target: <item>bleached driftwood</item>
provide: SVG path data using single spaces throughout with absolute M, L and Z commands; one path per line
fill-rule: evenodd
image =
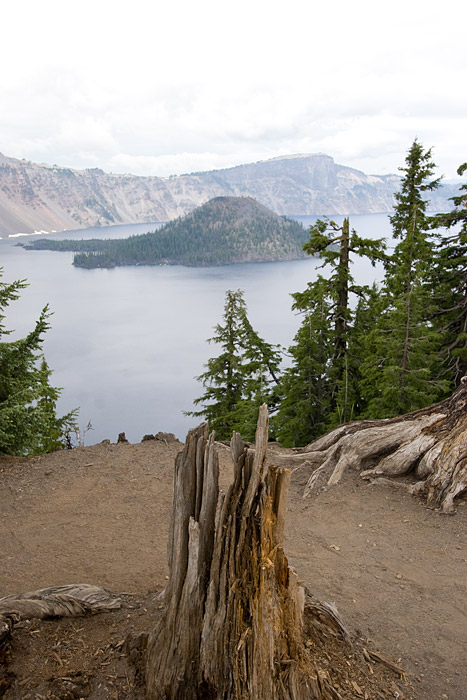
M 449 513 L 454 511 L 454 498 L 467 489 L 467 376 L 451 397 L 437 404 L 396 418 L 353 422 L 339 427 L 305 447 L 298 453 L 288 458 L 295 462 L 306 462 L 313 470 L 304 491 L 305 496 L 310 494 L 325 477 L 328 487 L 338 483 L 347 469 L 360 470 L 362 478 L 388 477 L 392 478 L 413 473 L 417 481 L 411 489 L 413 493 L 423 494 L 429 507 L 439 508 L 441 512 Z
M 120 608 L 121 600 L 106 590 L 89 584 L 73 584 L 42 589 L 18 595 L 10 595 L 0 599 L 0 644 L 9 636 L 15 624 L 22 620 L 35 618 L 40 619 L 51 617 L 71 617 L 97 613 Z

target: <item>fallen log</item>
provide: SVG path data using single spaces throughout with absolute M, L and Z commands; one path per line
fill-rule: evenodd
M 22 594 L 6 596 L 0 599 L 0 645 L 7 639 L 16 624 L 23 620 L 30 619 L 43 619 L 53 617 L 72 617 L 98 613 L 119 608 L 121 607 L 121 600 L 106 590 L 89 584 L 72 584 L 62 586 L 50 587 Z
M 382 477 L 394 478 L 411 474 L 415 477 L 415 483 L 410 487 L 411 493 L 423 495 L 427 505 L 444 513 L 451 513 L 455 510 L 454 499 L 467 489 L 467 377 L 463 377 L 461 384 L 451 397 L 429 407 L 398 417 L 389 419 L 357 421 L 343 425 L 314 441 L 289 458 L 292 462 L 305 463 L 313 469 L 303 493 L 308 495 L 324 483 L 329 487 L 337 484 L 347 469 L 359 471 L 362 478 L 371 479 Z

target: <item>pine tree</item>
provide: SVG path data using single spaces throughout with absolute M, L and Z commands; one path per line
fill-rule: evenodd
M 356 419 L 366 415 L 367 410 L 367 395 L 362 390 L 362 368 L 368 356 L 374 357 L 375 351 L 375 341 L 377 334 L 375 330 L 384 308 L 384 300 L 378 285 L 375 281 L 372 286 L 366 289 L 359 297 L 354 314 L 354 321 L 349 340 L 349 355 L 351 368 L 352 386 L 352 396 L 354 400 L 353 412 Z
M 18 299 L 20 291 L 27 286 L 23 279 L 9 284 L 0 282 L 0 454 L 24 455 L 45 452 L 59 447 L 63 447 L 66 433 L 75 427 L 76 410 L 60 418 L 56 414 L 56 402 L 60 394 L 60 390 L 52 387 L 49 382 L 51 372 L 46 363 L 42 353 L 43 336 L 50 327 L 48 319 L 51 315 L 47 305 L 42 311 L 32 331 L 24 338 L 14 341 L 7 341 L 2 339 L 12 333 L 4 325 L 5 316 L 4 312 L 11 302 Z
M 394 237 L 398 241 L 393 254 L 386 263 L 386 271 L 382 294 L 381 314 L 374 329 L 369 335 L 367 341 L 367 355 L 362 368 L 361 392 L 367 405 L 366 417 L 380 418 L 399 415 L 422 407 L 439 399 L 446 388 L 446 383 L 438 380 L 434 376 L 439 336 L 429 319 L 432 311 L 429 271 L 432 258 L 432 247 L 430 243 L 431 218 L 426 214 L 428 201 L 423 194 L 439 187 L 439 179 L 431 179 L 436 165 L 431 161 L 431 150 L 425 151 L 416 139 L 408 152 L 400 191 L 395 195 L 396 203 L 395 214 L 390 217 Z
M 463 376 L 467 375 L 467 183 L 460 186 L 460 194 L 452 198 L 455 207 L 451 212 L 439 215 L 434 218 L 434 225 L 443 227 L 449 231 L 449 235 L 438 233 L 436 251 L 431 280 L 435 309 L 433 316 L 435 325 L 443 340 L 439 358 L 439 376 L 448 378 L 453 388 L 458 386 Z M 467 169 L 467 162 L 458 168 L 458 174 L 462 176 Z
M 332 221 L 319 220 L 310 229 L 310 241 L 303 246 L 305 251 L 324 260 L 323 267 L 330 267 L 330 274 L 327 279 L 320 275 L 316 281 L 308 284 L 307 290 L 292 295 L 294 299 L 293 309 L 304 315 L 302 324 L 289 351 L 294 364 L 284 372 L 280 385 L 280 405 L 275 422 L 278 439 L 286 446 L 303 445 L 329 429 L 357 417 L 360 406 L 358 391 L 359 367 L 357 331 L 351 297 L 362 300 L 365 295 L 370 295 L 369 288 L 356 284 L 350 271 L 353 255 L 368 257 L 373 265 L 379 260 L 385 259 L 385 245 L 383 240 L 361 238 L 354 230 L 350 231 L 349 219 L 345 218 L 341 227 Z
M 328 372 L 331 397 L 329 427 L 351 420 L 354 416 L 356 378 L 352 359 L 349 354 L 350 335 L 353 331 L 353 314 L 350 304 L 350 295 L 355 295 L 358 299 L 368 288 L 356 284 L 351 274 L 350 267 L 353 255 L 360 257 L 367 257 L 373 266 L 379 260 L 385 259 L 385 245 L 383 240 L 363 238 L 359 236 L 355 230 L 350 231 L 349 219 L 345 218 L 340 228 L 335 222 L 318 220 L 310 230 L 310 241 L 303 246 L 305 251 L 313 255 L 317 254 L 324 260 L 323 267 L 328 266 L 332 269 L 328 281 L 328 296 L 331 313 L 329 320 L 334 326 L 332 355 Z
M 216 324 L 215 335 L 207 341 L 221 346 L 222 352 L 218 356 L 207 360 L 206 371 L 196 378 L 202 383 L 205 390 L 204 395 L 194 400 L 194 405 L 201 405 L 201 410 L 193 412 L 186 412 L 187 415 L 204 417 L 216 433 L 218 439 L 230 439 L 233 429 L 241 434 L 243 438 L 249 440 L 254 438 L 259 406 L 263 403 L 267 403 L 270 410 L 274 410 L 277 398 L 274 386 L 277 381 L 280 363 L 280 354 L 277 348 L 263 340 L 253 328 L 248 318 L 246 304 L 241 290 L 232 291 L 228 290 L 226 294 L 224 309 L 223 324 Z
M 293 294 L 293 310 L 304 316 L 301 325 L 294 339 L 294 343 L 289 349 L 293 364 L 284 371 L 279 386 L 280 403 L 278 412 L 273 421 L 278 440 L 287 447 L 301 446 L 323 433 L 329 420 L 331 397 L 330 385 L 328 373 L 333 350 L 333 335 L 329 320 L 331 313 L 329 294 L 329 282 L 320 275 L 315 283 L 309 283 L 306 291 Z

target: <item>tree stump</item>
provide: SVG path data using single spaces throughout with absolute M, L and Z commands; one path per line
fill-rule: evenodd
M 208 439 L 208 426 L 203 424 L 188 434 L 185 449 L 176 459 L 173 507 L 168 548 L 170 573 L 165 595 L 165 609 L 162 619 L 149 638 L 146 672 L 148 700 L 186 700 L 215 699 L 294 700 L 335 697 L 312 672 L 302 639 L 303 614 L 305 594 L 286 558 L 283 547 L 285 505 L 290 477 L 290 470 L 265 467 L 268 433 L 268 413 L 265 405 L 260 408 L 255 449 L 248 448 L 237 433 L 232 437 L 231 448 L 234 465 L 234 480 L 225 496 L 218 501 L 218 460 L 212 434 Z
M 343 425 L 311 443 L 289 459 L 293 462 L 306 463 L 314 469 L 305 488 L 304 495 L 309 495 L 323 480 L 330 486 L 338 483 L 347 469 L 360 470 L 362 478 L 397 477 L 413 473 L 417 481 L 410 488 L 410 492 L 424 495 L 428 507 L 438 508 L 443 513 L 454 513 L 454 498 L 467 489 L 467 377 L 463 377 L 461 384 L 451 397 L 429 407 L 398 417 L 389 419 L 357 421 Z

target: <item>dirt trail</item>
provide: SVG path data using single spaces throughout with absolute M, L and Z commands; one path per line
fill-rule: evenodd
M 419 700 L 465 700 L 467 693 L 466 652 L 467 644 L 466 594 L 467 590 L 467 508 L 461 499 L 456 516 L 440 516 L 401 490 L 385 485 L 368 485 L 350 473 L 339 486 L 304 501 L 301 495 L 308 473 L 300 468 L 293 472 L 287 520 L 286 551 L 299 576 L 319 599 L 335 602 L 348 626 L 399 661 L 409 674 Z M 131 682 L 117 671 L 122 642 L 115 620 L 131 619 L 132 629 L 146 629 L 147 609 L 157 612 L 157 600 L 147 593 L 163 587 L 167 576 L 166 551 L 174 459 L 181 446 L 178 442 L 150 441 L 135 445 L 100 445 L 26 459 L 0 458 L 0 597 L 52 585 L 88 582 L 130 595 L 125 608 L 116 618 L 110 614 L 94 617 L 88 633 L 110 657 L 107 690 L 96 691 L 92 697 L 125 698 L 124 683 Z M 18 631 L 17 650 L 25 649 L 27 639 L 34 640 L 35 663 L 25 651 L 22 671 L 18 659 L 13 671 L 25 674 L 26 681 L 18 695 L 7 691 L 6 700 L 27 699 L 28 676 L 39 672 L 34 664 L 42 657 L 45 665 L 52 637 L 58 630 L 45 623 L 33 633 L 27 626 Z M 221 483 L 226 487 L 231 472 L 228 450 L 221 448 Z M 270 461 L 286 465 L 288 451 L 271 448 Z M 60 629 L 67 628 L 78 649 L 83 643 L 83 633 L 72 633 L 70 623 L 62 622 Z M 82 697 L 87 696 L 82 678 Z M 64 665 L 67 654 L 59 657 Z

